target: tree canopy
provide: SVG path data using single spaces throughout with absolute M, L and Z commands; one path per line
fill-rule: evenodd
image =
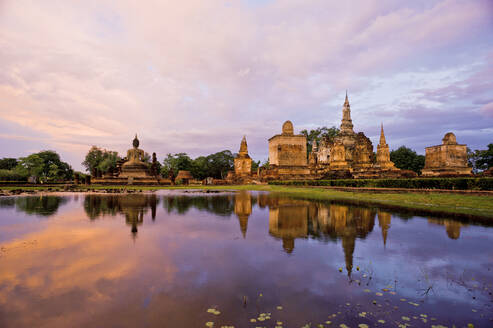
M 493 167 L 493 143 L 489 143 L 486 150 L 476 150 L 473 152 L 468 149 L 469 164 L 471 165 L 475 173 L 486 170 L 491 167 Z
M 3 158 L 1 159 L 0 160 L 0 169 L 5 170 L 11 170 L 13 169 L 17 166 L 18 162 L 16 158 Z
M 301 134 L 305 135 L 307 139 L 307 151 L 309 154 L 312 150 L 313 144 L 315 141 L 319 142 L 324 139 L 328 141 L 332 141 L 339 133 L 339 129 L 334 126 L 330 128 L 328 128 L 324 126 L 325 127 L 320 127 L 313 130 L 310 130 L 309 132 L 305 129 L 301 131 Z
M 421 174 L 421 170 L 424 168 L 425 160 L 425 156 L 419 155 L 413 150 L 404 146 L 402 146 L 397 149 L 390 152 L 390 160 L 394 163 L 397 168 L 405 170 L 411 170 L 417 173 L 417 174 Z
M 41 182 L 56 181 L 60 181 L 72 179 L 73 171 L 71 167 L 68 163 L 61 161 L 60 157 L 56 152 L 48 150 L 32 154 L 26 157 L 19 158 L 18 163 L 14 170 L 15 171 L 23 175 L 37 177 Z
M 168 154 L 164 160 L 161 169 L 161 174 L 167 178 L 171 169 L 173 173 L 175 177 L 180 169 L 190 171 L 194 178 L 203 179 L 207 177 L 211 177 L 219 179 L 226 176 L 227 172 L 234 169 L 234 156 L 229 149 L 206 156 L 200 156 L 195 159 L 191 159 L 186 153 Z
M 86 155 L 85 160 L 81 163 L 86 169 L 86 171 L 90 172 L 93 176 L 97 175 L 97 171 L 104 173 L 113 172 L 116 168 L 117 161 L 121 160 L 121 158 L 116 151 L 102 149 L 96 146 L 92 146 Z

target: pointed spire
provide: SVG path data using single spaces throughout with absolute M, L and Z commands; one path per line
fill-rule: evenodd
M 380 141 L 380 145 L 386 145 L 386 141 L 384 133 L 383 123 L 381 123 L 381 130 Z
M 347 274 L 350 279 L 351 275 L 353 266 L 353 255 L 355 248 L 355 236 L 350 234 L 351 233 L 345 233 L 342 237 L 342 245 L 345 257 L 345 261 L 347 273 Z
M 389 229 L 391 224 L 391 214 L 387 212 L 378 212 L 378 217 L 379 225 L 381 229 L 382 238 L 384 246 L 384 248 L 386 247 L 386 243 Z
M 346 90 L 346 94 L 345 101 L 343 107 L 341 124 L 340 127 L 340 131 L 343 133 L 350 134 L 354 134 L 352 121 L 351 119 L 350 106 L 348 98 L 347 92 Z
M 248 224 L 249 215 L 238 215 L 238 216 L 240 227 L 241 232 L 244 239 L 246 238 L 246 236 Z
M 248 153 L 248 147 L 247 145 L 246 136 L 243 136 L 240 146 L 239 154 L 242 155 L 247 155 Z

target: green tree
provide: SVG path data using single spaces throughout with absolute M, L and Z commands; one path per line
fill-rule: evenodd
M 173 155 L 170 153 L 168 153 L 166 158 L 163 161 L 163 165 L 161 168 L 161 175 L 165 177 L 169 175 L 170 170 L 172 170 L 175 178 L 179 170 L 183 170 L 192 171 L 192 159 L 185 153 L 178 153 Z
M 310 130 L 309 132 L 305 129 L 300 132 L 305 135 L 307 139 L 307 154 L 311 153 L 313 145 L 315 141 L 319 142 L 324 139 L 330 142 L 331 141 L 339 134 L 339 129 L 334 126 L 330 128 L 324 127 L 320 127 L 313 130 Z
M 419 155 L 413 150 L 404 146 L 400 146 L 397 150 L 392 150 L 390 153 L 390 159 L 395 165 L 398 168 L 406 170 L 411 170 L 417 173 L 417 174 L 421 174 L 421 170 L 423 169 L 425 162 L 425 156 Z
M 96 170 L 97 168 L 103 160 L 103 150 L 99 148 L 96 146 L 92 146 L 88 152 L 85 157 L 85 159 L 81 164 L 85 167 L 88 172 L 94 176 L 95 174 L 96 176 Z
M 85 160 L 81 163 L 91 175 L 96 176 L 98 172 L 103 173 L 113 172 L 116 168 L 117 161 L 121 160 L 121 158 L 116 151 L 102 149 L 96 146 L 92 146 L 86 155 Z
M 21 174 L 38 178 L 41 182 L 56 181 L 71 180 L 73 176 L 73 170 L 69 164 L 60 160 L 60 156 L 54 151 L 41 151 L 41 152 L 29 155 L 29 156 L 20 158 L 15 170 Z
M 175 178 L 179 170 L 186 170 L 190 172 L 195 179 L 203 179 L 207 177 L 211 177 L 220 179 L 226 176 L 227 172 L 234 169 L 234 157 L 229 149 L 206 156 L 200 156 L 195 159 L 191 159 L 186 153 L 168 154 L 166 158 L 163 161 L 163 165 L 161 168 L 161 175 L 167 177 L 172 168 Z
M 208 169 L 207 170 L 207 176 L 215 178 L 221 179 L 225 177 L 228 171 L 234 170 L 234 157 L 230 150 L 223 150 L 225 151 L 218 152 L 207 156 Z
M 17 165 L 18 163 L 17 159 L 13 158 L 4 158 L 0 159 L 0 169 L 6 170 L 10 170 L 14 169 Z
M 486 170 L 491 167 L 493 167 L 493 143 L 489 143 L 486 150 L 475 150 L 473 153 L 468 147 L 468 155 L 469 163 L 472 167 L 475 173 Z
M 209 164 L 207 156 L 202 156 L 198 157 L 192 161 L 191 173 L 195 178 L 200 179 L 204 179 L 208 176 Z
M 261 164 L 261 163 L 260 159 L 259 161 L 256 161 L 252 160 L 252 172 L 257 172 L 257 171 Z

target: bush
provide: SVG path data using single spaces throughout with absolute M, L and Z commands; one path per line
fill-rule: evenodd
M 0 182 L 3 181 L 13 181 L 26 182 L 28 177 L 12 170 L 10 170 L 0 169 Z
M 345 187 L 358 187 L 381 188 L 397 188 L 420 189 L 437 189 L 460 190 L 493 190 L 493 178 L 425 178 L 403 179 L 348 179 L 326 180 L 303 180 L 281 181 L 272 181 L 268 184 L 275 185 L 302 186 L 322 186 Z

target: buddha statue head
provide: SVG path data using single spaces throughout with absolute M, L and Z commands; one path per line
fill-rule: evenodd
M 134 148 L 138 148 L 139 146 L 139 141 L 137 137 L 137 134 L 136 134 L 134 139 L 133 140 L 133 146 Z

